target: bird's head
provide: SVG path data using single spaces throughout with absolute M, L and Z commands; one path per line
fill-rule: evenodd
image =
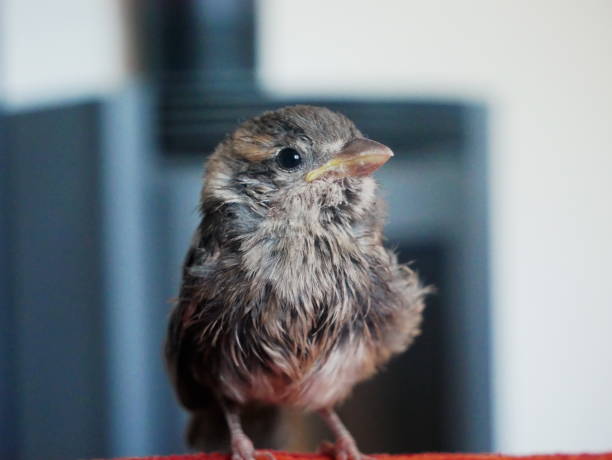
M 385 163 L 393 154 L 389 148 L 377 142 L 365 138 L 350 120 L 343 115 L 325 108 L 301 105 L 288 107 L 264 113 L 243 123 L 221 143 L 209 160 L 202 200 L 206 202 L 243 204 L 255 207 L 279 209 L 294 212 L 307 208 L 332 206 L 347 202 L 347 195 L 372 194 L 368 201 L 374 201 L 374 181 L 368 176 Z

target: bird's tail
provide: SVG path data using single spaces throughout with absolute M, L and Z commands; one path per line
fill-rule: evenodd
M 190 447 L 200 451 L 227 451 L 229 447 L 229 433 L 222 409 L 218 403 L 212 407 L 208 407 L 204 410 L 192 412 L 187 431 L 187 441 Z M 282 447 L 283 441 L 280 426 L 281 413 L 278 408 L 270 406 L 247 406 L 241 412 L 241 420 L 243 429 L 257 449 L 278 449 Z

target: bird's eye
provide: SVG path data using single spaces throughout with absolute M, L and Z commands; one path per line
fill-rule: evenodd
M 284 169 L 288 170 L 292 170 L 300 166 L 302 162 L 302 157 L 300 153 L 295 149 L 289 147 L 285 147 L 280 150 L 276 156 L 276 160 L 279 166 Z

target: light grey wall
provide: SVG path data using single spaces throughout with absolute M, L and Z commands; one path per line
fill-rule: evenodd
M 91 0 L 84 2 L 77 0 L 57 0 L 52 3 L 41 3 L 34 0 L 5 0 L 0 3 L 0 73 L 0 100 L 13 110 L 23 110 L 63 104 L 68 100 L 94 99 L 121 89 L 130 79 L 134 69 L 134 55 L 129 56 L 132 47 L 128 13 L 133 4 L 120 0 Z

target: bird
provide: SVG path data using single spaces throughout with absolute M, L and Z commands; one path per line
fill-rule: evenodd
M 199 206 L 201 217 L 184 261 L 180 291 L 170 315 L 165 350 L 167 369 L 180 402 L 191 414 L 187 435 L 189 446 L 202 450 L 229 441 L 232 460 L 252 460 L 263 451 L 255 449 L 254 438 L 259 443 L 277 431 L 283 407 L 319 413 L 335 437 L 335 443 L 323 444 L 323 450 L 339 460 L 366 460 L 335 410 L 356 384 L 374 375 L 393 356 L 405 350 L 420 332 L 428 286 L 424 286 L 415 270 L 398 262 L 396 254 L 384 246 L 385 205 L 372 174 L 394 155 L 389 147 L 365 137 L 348 117 L 324 107 L 297 105 L 267 111 L 238 125 L 208 157 Z

